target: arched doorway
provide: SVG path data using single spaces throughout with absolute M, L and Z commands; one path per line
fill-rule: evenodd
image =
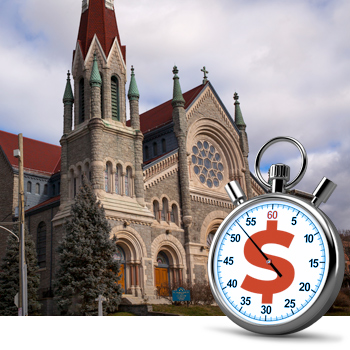
M 169 260 L 165 252 L 161 251 L 160 251 L 157 256 L 157 264 L 155 268 L 155 285 L 157 290 L 157 294 L 160 296 L 169 296 L 170 289 L 169 280 Z
M 125 293 L 126 280 L 125 273 L 125 266 L 126 262 L 125 257 L 125 253 L 123 249 L 118 245 L 117 246 L 117 252 L 113 257 L 114 259 L 119 261 L 120 265 L 120 274 L 119 272 L 120 279 L 118 282 L 119 286 L 120 284 L 122 288 L 122 292 Z

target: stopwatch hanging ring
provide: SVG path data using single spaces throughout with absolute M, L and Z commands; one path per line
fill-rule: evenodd
M 293 181 L 286 184 L 285 189 L 289 189 L 296 185 L 301 180 L 305 173 L 307 168 L 307 155 L 305 150 L 301 143 L 295 139 L 287 136 L 283 137 L 277 137 L 272 139 L 265 144 L 259 151 L 256 158 L 255 165 L 255 172 L 258 179 L 263 186 L 268 189 L 271 189 L 272 186 L 267 182 L 264 179 L 261 174 L 260 167 L 260 162 L 263 155 L 267 148 L 278 142 L 286 142 L 291 143 L 296 146 L 299 150 L 302 158 L 302 162 L 300 170 L 298 174 Z

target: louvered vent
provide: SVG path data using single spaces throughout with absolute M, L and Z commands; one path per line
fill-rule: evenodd
M 111 79 L 111 93 L 112 113 L 112 119 L 120 121 L 119 110 L 119 96 L 118 81 L 116 77 L 114 75 Z
M 79 122 L 82 123 L 85 119 L 85 104 L 84 87 L 84 79 L 82 78 L 79 83 Z

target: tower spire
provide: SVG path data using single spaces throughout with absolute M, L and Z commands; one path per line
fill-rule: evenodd
M 174 80 L 173 89 L 173 94 L 172 105 L 173 107 L 177 106 L 181 106 L 184 107 L 185 103 L 182 93 L 178 75 L 177 75 L 179 71 L 177 67 L 178 66 L 174 66 L 172 71 L 174 75 L 173 80 Z
M 235 92 L 233 97 L 235 101 L 234 103 L 235 107 L 235 121 L 236 125 L 240 128 L 241 127 L 246 127 L 246 125 L 244 121 L 240 107 L 240 102 L 238 101 L 239 97 L 237 93 L 238 92 Z
M 66 104 L 73 104 L 74 100 L 74 98 L 70 81 L 70 74 L 69 69 L 67 75 L 67 80 L 64 94 L 63 99 L 63 103 Z
M 115 39 L 118 42 L 125 62 L 126 58 L 126 53 L 125 46 L 122 46 L 120 39 L 114 7 L 114 0 L 83 0 L 82 7 L 82 11 L 78 35 L 78 40 L 84 59 L 85 59 L 95 34 L 107 58 Z
M 102 85 L 102 81 L 101 76 L 99 72 L 97 61 L 96 51 L 94 54 L 93 65 L 91 73 L 90 82 L 91 86 L 96 86 L 96 85 L 100 86 Z
M 131 78 L 128 93 L 128 98 L 130 101 L 133 100 L 139 100 L 140 95 L 139 92 L 136 81 L 135 77 L 134 70 L 133 66 L 131 66 Z

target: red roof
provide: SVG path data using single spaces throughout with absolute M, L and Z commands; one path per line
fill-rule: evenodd
M 44 174 L 51 175 L 60 171 L 61 155 L 61 147 L 43 142 L 24 137 L 23 138 L 23 148 L 24 168 L 28 170 L 44 173 Z M 17 168 L 18 166 L 18 161 L 13 154 L 13 150 L 18 149 L 18 135 L 12 134 L 4 131 L 0 131 L 0 145 L 11 165 Z
M 113 44 L 115 38 L 117 38 L 120 47 L 125 61 L 126 61 L 126 47 L 121 45 L 117 24 L 116 18 L 114 10 L 106 8 L 105 4 L 105 0 L 90 0 L 88 9 L 82 13 L 81 18 L 78 35 L 78 39 L 84 58 L 86 57 L 88 51 L 95 33 L 107 57 Z
M 28 209 L 27 211 L 26 209 L 26 213 L 40 208 L 50 204 L 53 203 L 60 201 L 60 195 L 53 197 L 41 203 L 40 203 L 37 205 Z
M 143 134 L 152 130 L 158 128 L 171 122 L 172 122 L 172 114 L 173 108 L 171 104 L 172 99 L 140 115 L 140 127 Z M 185 100 L 185 108 L 186 110 L 202 90 L 205 85 L 202 84 L 184 93 L 183 96 Z M 130 120 L 128 120 L 126 125 L 130 126 Z

